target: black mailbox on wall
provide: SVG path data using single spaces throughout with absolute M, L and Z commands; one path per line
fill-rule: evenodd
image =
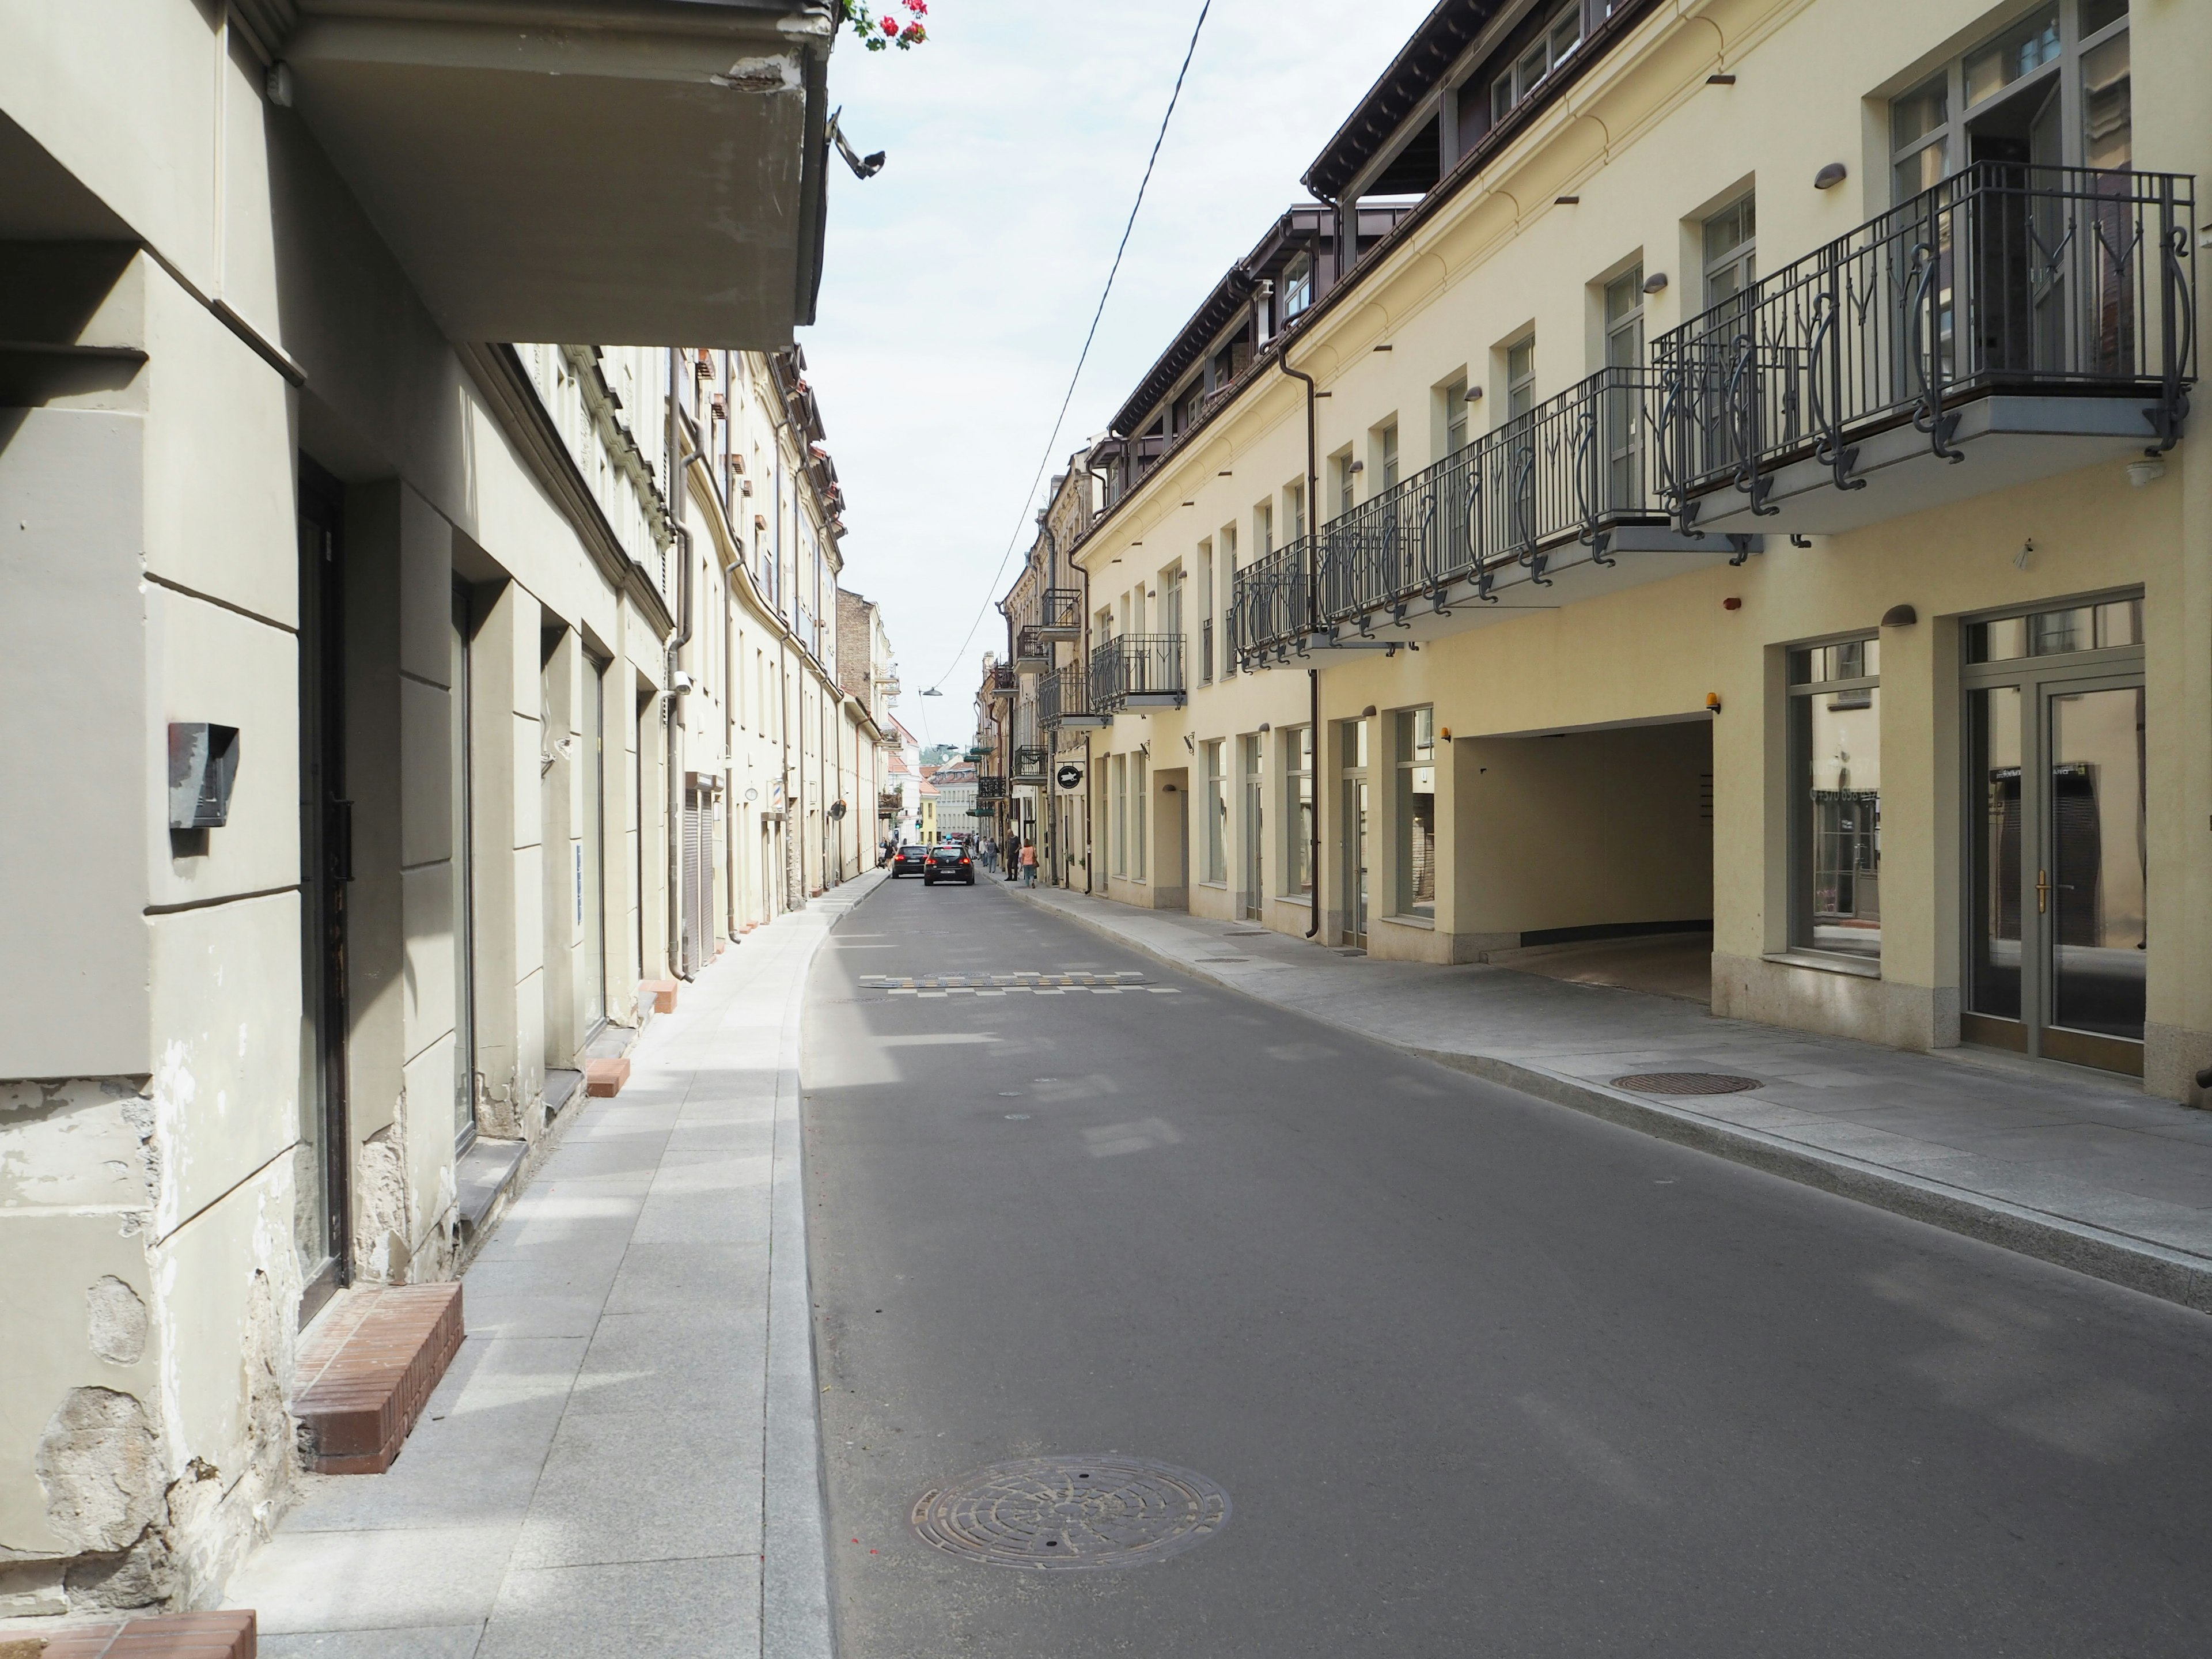
M 169 773 L 169 827 L 179 831 L 225 826 L 239 759 L 239 728 L 204 722 L 171 722 L 168 726 Z

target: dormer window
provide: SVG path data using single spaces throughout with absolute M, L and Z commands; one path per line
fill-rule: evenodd
M 1292 258 L 1285 267 L 1280 283 L 1280 321 L 1286 323 L 1310 307 L 1313 300 L 1313 263 L 1310 255 L 1301 253 Z
M 1491 110 L 1492 126 L 1501 123 L 1520 103 L 1529 98 L 1546 77 L 1581 45 L 1583 21 L 1581 0 L 1572 0 L 1559 9 L 1518 57 L 1511 68 L 1498 75 L 1492 83 Z

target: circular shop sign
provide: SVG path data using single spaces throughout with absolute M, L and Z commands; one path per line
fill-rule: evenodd
M 1070 763 L 1060 766 L 1056 770 L 1055 777 L 1058 787 L 1064 790 L 1074 790 L 1081 787 L 1084 775 L 1082 767 Z

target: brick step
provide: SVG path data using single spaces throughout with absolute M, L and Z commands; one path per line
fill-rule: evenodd
M 301 1353 L 293 1413 L 301 1424 L 307 1467 L 320 1474 L 380 1474 L 391 1466 L 463 1340 L 462 1286 L 453 1282 L 425 1285 L 356 1289 L 349 1292 L 319 1325 Z
M 257 1621 L 254 1611 L 245 1610 L 155 1616 L 70 1627 L 40 1635 L 15 1638 L 0 1637 L 0 1659 L 256 1659 Z
M 591 1097 L 611 1097 L 617 1096 L 631 1074 L 631 1062 L 626 1058 L 592 1058 L 586 1062 L 586 1091 Z

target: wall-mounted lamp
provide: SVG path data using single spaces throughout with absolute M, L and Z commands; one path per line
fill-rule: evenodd
M 1900 628 L 1916 625 L 1918 620 L 1916 608 L 1909 604 L 1899 604 L 1886 611 L 1881 619 L 1881 626 L 1887 628 Z
M 1663 291 L 1668 285 L 1669 278 L 1666 272 L 1654 272 L 1647 276 L 1643 284 L 1643 292 L 1649 295 L 1655 295 Z
M 1452 735 L 1450 729 L 1447 726 L 1438 728 L 1438 734 L 1444 741 L 1450 741 Z
M 1361 718 L 1367 718 L 1375 716 L 1377 713 L 1376 705 L 1370 704 L 1362 710 Z
M 1578 194 L 1562 194 L 1555 197 L 1555 205 L 1578 205 L 1581 199 Z
M 1262 721 L 1257 728 L 1258 732 L 1265 734 L 1272 730 L 1270 722 Z
M 1464 393 L 1464 400 L 1470 404 L 1480 401 L 1484 395 L 1484 389 L 1479 385 L 1469 385 Z
M 1839 161 L 1832 161 L 1819 169 L 1814 180 L 1814 189 L 1825 191 L 1844 181 L 1848 174 L 1846 167 Z
M 1376 344 L 1372 349 L 1376 352 L 1389 352 L 1394 350 L 1394 345 L 1387 343 Z
M 1357 474 L 1364 471 L 1364 461 L 1358 459 L 1353 459 L 1347 469 L 1348 473 Z
M 1709 714 L 1717 715 L 1722 711 L 1723 704 L 1720 695 L 1716 691 L 1708 693 L 1705 702 L 1705 708 Z
M 1737 76 L 1732 72 L 1717 72 L 1707 76 L 1707 85 L 1732 86 L 1736 83 Z

